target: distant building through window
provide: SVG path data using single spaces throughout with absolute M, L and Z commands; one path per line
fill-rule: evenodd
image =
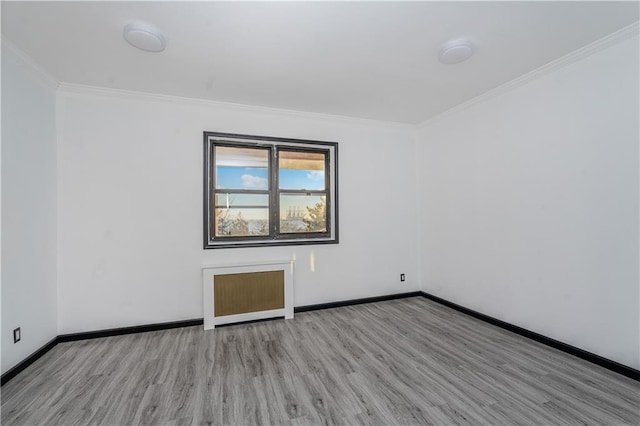
M 338 181 L 337 162 L 338 143 L 209 132 L 204 132 L 204 248 L 221 248 L 276 245 L 338 243 L 338 232 L 337 185 Z

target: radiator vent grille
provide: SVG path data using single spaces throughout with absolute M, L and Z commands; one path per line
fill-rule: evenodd
M 284 293 L 284 271 L 266 271 L 259 272 L 228 274 L 214 276 L 214 313 L 215 317 L 285 308 Z

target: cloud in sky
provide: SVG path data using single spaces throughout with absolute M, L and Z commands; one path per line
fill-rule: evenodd
M 269 179 L 249 174 L 245 174 L 241 176 L 243 188 L 248 189 L 266 189 L 268 186 L 268 180 Z
M 310 180 L 314 181 L 318 181 L 324 178 L 324 171 L 309 171 L 307 174 L 307 178 Z

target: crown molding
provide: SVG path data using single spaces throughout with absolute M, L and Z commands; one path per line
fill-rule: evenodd
M 6 50 L 10 52 L 18 58 L 25 66 L 31 70 L 34 75 L 42 84 L 48 88 L 55 90 L 59 87 L 59 81 L 48 72 L 6 37 L 7 36 L 1 35 L 1 46 L 3 51 Z
M 614 45 L 638 35 L 640 32 L 640 21 L 637 21 L 632 24 L 625 27 L 565 55 L 503 84 L 434 116 L 429 118 L 416 126 L 416 130 L 421 130 L 438 121 L 448 116 L 467 109 L 477 104 L 485 102 L 514 90 L 551 73 L 593 55 Z
M 203 99 L 128 90 L 61 82 L 58 87 L 58 93 L 74 96 L 92 96 L 105 97 L 126 100 L 167 103 L 214 108 L 230 109 L 252 113 L 284 115 L 289 117 L 315 120 L 339 122 L 345 124 L 350 124 L 383 127 L 409 131 L 415 131 L 415 124 L 375 120 L 362 118 L 292 110 L 235 103 Z

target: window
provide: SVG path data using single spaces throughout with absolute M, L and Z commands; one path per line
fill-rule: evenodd
M 338 243 L 337 174 L 337 143 L 208 132 L 204 132 L 204 249 L 277 245 Z

